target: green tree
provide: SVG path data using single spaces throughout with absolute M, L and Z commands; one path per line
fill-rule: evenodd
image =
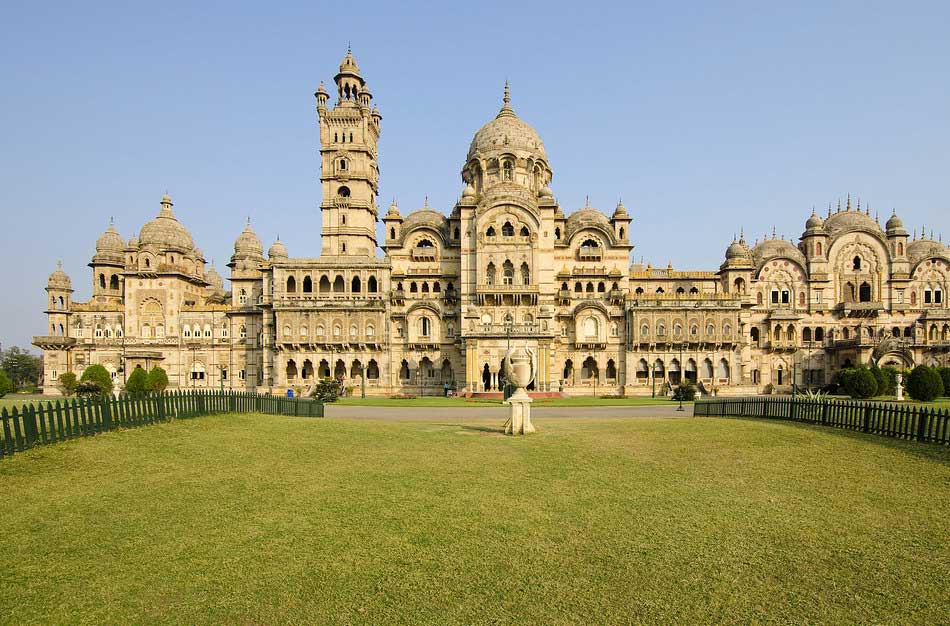
M 311 394 L 313 398 L 317 399 L 324 403 L 331 403 L 336 401 L 343 392 L 341 381 L 331 378 L 325 378 L 318 383 Z
M 167 388 L 169 382 L 166 371 L 162 367 L 154 366 L 147 376 L 146 388 L 148 391 L 161 392 Z
M 98 394 L 94 394 L 88 385 L 82 388 L 82 393 L 90 395 L 107 395 L 112 393 L 113 387 L 113 383 L 112 378 L 108 371 L 101 365 L 96 364 L 88 367 L 83 371 L 80 379 L 80 383 L 94 383 L 98 388 Z M 81 390 L 77 388 L 77 393 Z
M 76 393 L 76 390 L 78 382 L 76 375 L 72 372 L 65 372 L 59 375 L 57 383 L 58 388 L 64 396 L 71 396 Z
M 126 382 L 125 387 L 126 392 L 133 395 L 143 395 L 147 390 L 147 383 L 148 375 L 144 369 L 140 367 L 135 367 Z
M 878 394 L 881 395 L 893 396 L 896 392 L 896 386 L 897 376 L 900 372 L 898 369 L 892 366 L 885 366 L 880 369 L 884 376 L 885 384 L 883 389 L 879 389 Z
M 692 383 L 688 382 L 676 386 L 678 387 L 674 391 L 672 399 L 675 401 L 692 401 L 695 399 L 696 389 Z
M 944 367 L 939 370 L 942 379 L 943 385 L 943 395 L 947 396 L 950 395 L 950 367 Z
M 4 370 L 0 369 L 0 398 L 14 391 L 15 387 L 13 383 L 9 377 Z
M 873 397 L 877 394 L 878 384 L 876 377 L 868 367 L 860 367 L 859 368 L 847 369 L 840 371 L 839 380 L 844 390 L 850 397 L 858 399 L 865 399 Z
M 15 346 L 3 352 L 0 361 L 0 368 L 6 372 L 16 388 L 26 384 L 38 385 L 42 369 L 42 362 L 41 358 Z
M 881 368 L 876 363 L 872 363 L 869 368 L 869 370 L 874 377 L 877 385 L 875 395 L 887 395 L 887 391 L 888 383 L 887 376 Z
M 943 381 L 940 373 L 936 368 L 920 365 L 913 369 L 907 380 L 907 391 L 909 396 L 915 400 L 920 401 L 931 401 L 940 396 L 944 393 Z

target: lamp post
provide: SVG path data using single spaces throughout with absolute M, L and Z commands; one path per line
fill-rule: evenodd
M 652 398 L 656 397 L 655 389 L 656 385 L 656 363 L 655 360 L 651 367 L 652 392 Z

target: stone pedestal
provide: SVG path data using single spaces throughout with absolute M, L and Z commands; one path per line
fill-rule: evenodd
M 531 406 L 532 400 L 526 392 L 524 388 L 518 388 L 506 402 L 510 406 L 509 419 L 506 425 L 505 434 L 512 435 L 523 435 L 535 432 L 534 428 L 531 421 Z
M 904 390 L 902 382 L 902 374 L 897 374 L 896 385 L 896 401 L 904 401 Z

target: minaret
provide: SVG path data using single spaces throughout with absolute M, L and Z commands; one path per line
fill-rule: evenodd
M 377 163 L 381 116 L 375 107 L 371 107 L 372 96 L 349 49 L 334 79 L 339 97 L 331 110 L 327 108 L 329 95 L 321 83 L 315 94 L 320 128 L 322 167 L 321 172 L 322 194 L 322 256 L 353 256 L 367 258 L 376 258 L 376 233 L 379 168 Z

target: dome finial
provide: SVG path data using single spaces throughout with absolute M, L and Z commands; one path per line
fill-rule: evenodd
M 777 239 L 777 230 L 775 226 L 773 224 L 772 236 L 772 240 Z
M 585 196 L 585 209 L 590 209 L 589 194 Z
M 59 260 L 57 262 L 57 270 L 62 270 L 62 262 L 63 261 Z
M 848 193 L 847 197 L 846 212 L 848 212 L 852 210 L 851 203 L 850 193 Z
M 503 104 L 496 118 L 503 117 L 516 117 L 510 103 L 510 89 L 508 80 L 506 79 L 505 83 L 503 100 Z
M 504 92 L 503 102 L 506 104 L 510 104 L 510 89 L 509 82 L 506 78 Z

